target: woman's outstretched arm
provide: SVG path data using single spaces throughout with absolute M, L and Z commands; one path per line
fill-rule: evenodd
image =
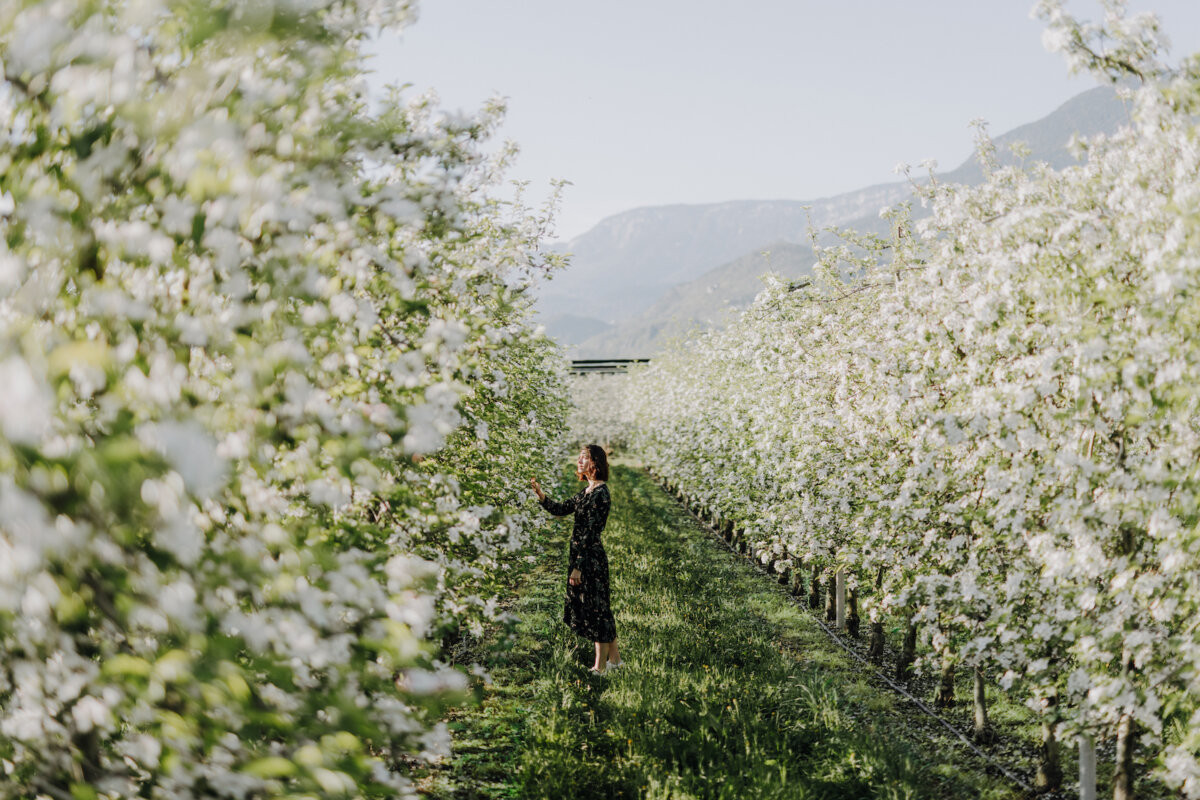
M 577 497 L 573 496 L 564 502 L 558 502 L 551 499 L 547 496 L 542 499 L 540 503 L 548 512 L 555 516 L 563 516 L 574 513 L 577 503 Z
M 550 513 L 555 516 L 563 516 L 573 513 L 576 509 L 578 499 L 578 495 L 570 497 L 566 502 L 557 502 L 550 499 L 542 490 L 535 477 L 531 483 L 539 498 L 539 503 Z

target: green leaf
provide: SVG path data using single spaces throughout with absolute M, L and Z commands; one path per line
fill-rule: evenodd
M 70 787 L 70 795 L 77 800 L 99 800 L 99 796 L 94 788 L 88 784 L 76 783 L 72 783 Z
M 298 770 L 297 764 L 283 757 L 265 757 L 249 763 L 240 771 L 261 778 L 279 778 L 293 776 Z
M 102 666 L 102 673 L 108 676 L 129 676 L 148 677 L 152 670 L 152 666 L 147 660 L 127 654 L 117 654 L 107 659 Z

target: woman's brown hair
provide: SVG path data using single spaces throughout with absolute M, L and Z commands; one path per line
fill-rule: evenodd
M 580 480 L 587 479 L 602 481 L 608 481 L 609 472 L 606 452 L 600 445 L 590 444 L 584 447 L 582 452 L 587 455 L 589 463 L 582 471 L 577 470 L 577 476 Z

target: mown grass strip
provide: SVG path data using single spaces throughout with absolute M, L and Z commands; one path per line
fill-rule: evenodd
M 601 679 L 588 675 L 592 645 L 576 638 L 560 621 L 569 520 L 552 525 L 551 537 L 513 609 L 523 619 L 509 648 L 490 657 L 494 681 L 480 705 L 454 720 L 456 759 L 426 787 L 430 796 L 462 798 L 840 798 L 1011 797 L 1011 791 L 1001 782 L 954 760 L 954 754 L 907 735 L 904 711 L 826 638 L 817 625 L 762 575 L 718 545 L 646 475 L 627 465 L 616 465 L 612 477 L 613 509 L 604 538 L 612 569 L 614 606 L 625 667 Z

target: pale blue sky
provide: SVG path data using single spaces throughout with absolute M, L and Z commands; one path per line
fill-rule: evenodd
M 1041 47 L 1042 24 L 1029 17 L 1032 0 L 747 0 L 735 3 L 710 0 L 422 0 L 418 22 L 402 34 L 377 41 L 374 83 L 411 83 L 416 91 L 434 87 L 448 110 L 472 110 L 496 94 L 507 97 L 509 110 L 501 135 L 518 143 L 522 153 L 510 177 L 530 181 L 531 201 L 546 196 L 551 178 L 569 179 L 557 229 L 563 239 L 580 234 L 606 216 L 639 206 L 746 199 L 812 199 L 896 179 L 891 170 L 897 162 L 936 158 L 944 171 L 955 167 L 971 153 L 970 119 L 986 117 L 995 135 L 1044 115 L 1072 96 L 1096 84 L 1090 77 L 1068 78 L 1063 60 Z M 1200 49 L 1200 0 L 1142 0 L 1132 7 L 1159 12 L 1176 57 Z M 1076 0 L 1067 7 L 1082 17 L 1098 16 L 1098 4 Z

